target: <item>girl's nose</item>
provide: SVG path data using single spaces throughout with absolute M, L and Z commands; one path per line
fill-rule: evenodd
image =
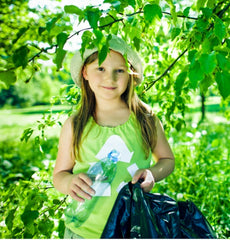
M 106 79 L 110 81 L 115 82 L 117 81 L 117 76 L 116 71 L 108 71 L 106 77 Z

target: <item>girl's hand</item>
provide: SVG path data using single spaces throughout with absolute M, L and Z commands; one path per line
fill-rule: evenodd
M 155 183 L 155 180 L 152 173 L 149 169 L 141 169 L 137 170 L 133 177 L 132 181 L 132 185 L 133 184 L 137 183 L 139 179 L 143 179 L 143 181 L 140 185 L 144 192 L 150 192 L 153 187 Z
M 79 174 L 73 174 L 71 178 L 68 187 L 68 191 L 70 196 L 77 201 L 82 202 L 86 201 L 83 199 L 91 199 L 92 197 L 95 193 L 94 189 L 92 188 L 91 187 L 93 183 L 91 179 L 86 175 L 88 174 L 81 173 Z

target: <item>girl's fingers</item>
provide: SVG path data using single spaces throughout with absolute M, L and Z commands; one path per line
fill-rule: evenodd
M 74 187 L 73 185 L 72 192 L 76 194 L 74 195 L 78 195 L 76 196 L 83 199 L 90 199 L 93 197 L 85 191 L 80 188 L 80 187 L 75 185 Z
M 84 202 L 85 200 L 77 195 L 75 192 L 71 191 L 69 195 L 75 200 L 79 202 Z
M 83 173 L 79 174 L 78 182 L 74 184 L 76 184 L 79 188 L 80 186 L 80 189 L 87 193 L 91 195 L 94 195 L 95 194 L 95 190 L 92 188 L 91 187 L 93 183 L 91 179 L 85 174 L 81 174 Z
M 93 184 L 92 180 L 91 180 L 89 176 L 88 178 L 88 175 L 83 173 L 79 173 L 81 174 L 78 174 L 78 177 L 82 180 L 87 184 L 90 186 Z
M 80 174 L 74 175 L 71 182 L 70 187 L 70 193 L 69 195 L 74 199 L 83 203 L 84 199 L 91 199 L 93 194 L 95 194 L 95 190 L 89 186 L 93 185 L 92 184 L 92 180 L 85 174 L 81 173 Z
M 138 182 L 138 180 L 142 178 L 143 172 L 145 170 L 141 169 L 138 169 L 140 170 L 137 170 L 132 179 L 132 184 L 134 184 Z
M 137 171 L 133 177 L 132 182 L 132 184 L 135 184 L 139 179 L 143 179 L 143 181 L 140 185 L 143 190 L 143 191 L 147 192 L 151 191 L 152 187 L 153 188 L 155 181 L 151 171 L 148 169 L 141 169 Z
M 154 182 L 153 181 L 149 182 L 144 181 L 144 182 L 140 184 L 142 185 L 140 185 L 144 192 L 150 192 L 154 185 Z

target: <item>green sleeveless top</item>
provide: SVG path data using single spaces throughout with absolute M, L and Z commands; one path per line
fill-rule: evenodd
M 152 162 L 152 156 L 151 151 L 148 158 L 146 159 L 142 143 L 141 129 L 134 113 L 132 112 L 127 122 L 121 125 L 114 127 L 106 127 L 98 125 L 91 116 L 83 132 L 83 140 L 80 155 L 81 153 L 82 162 L 76 161 L 73 171 L 74 174 L 83 172 L 87 172 L 90 166 L 107 156 L 113 149 L 120 153 L 120 157 L 118 161 L 115 176 L 111 184 L 107 185 L 105 191 L 100 192 L 96 192 L 96 195 L 92 198 L 98 198 L 93 209 L 93 210 L 87 219 L 79 228 L 74 225 L 74 216 L 71 218 L 66 213 L 65 220 L 65 224 L 71 231 L 84 238 L 100 238 L 117 196 L 121 188 L 130 181 L 131 181 L 134 174 L 138 169 L 149 168 Z M 71 199 L 71 201 L 75 201 L 75 203 L 70 206 L 75 206 L 80 203 Z M 72 209 L 73 215 L 74 215 L 74 209 Z

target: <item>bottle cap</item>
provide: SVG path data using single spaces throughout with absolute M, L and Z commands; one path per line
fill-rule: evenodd
M 115 164 L 117 162 L 120 156 L 120 152 L 116 151 L 118 150 L 113 149 L 108 155 L 109 160 L 110 158 Z

